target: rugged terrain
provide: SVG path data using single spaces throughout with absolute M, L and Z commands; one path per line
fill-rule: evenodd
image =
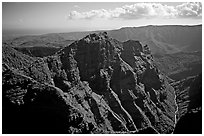
M 48 35 L 44 35 L 26 36 L 22 36 L 9 39 L 8 40 L 6 39 L 4 40 L 3 38 L 3 44 L 9 45 L 16 49 L 17 50 L 33 57 L 43 57 L 47 56 L 52 55 L 59 50 L 65 46 L 72 43 L 74 41 L 72 40 L 66 40 L 62 37 L 57 34 L 46 34 Z
M 180 52 L 184 52 L 201 51 L 202 49 L 202 25 L 188 26 L 171 25 L 169 25 L 164 26 L 154 26 L 134 27 L 127 27 L 116 30 L 110 31 L 109 34 L 114 38 L 120 41 L 125 41 L 130 39 L 133 40 L 138 40 L 148 45 L 153 53 L 154 54 L 170 54 Z
M 149 46 L 152 52 L 152 54 L 170 54 L 180 52 L 188 52 L 201 51 L 202 49 L 202 25 L 187 26 L 171 25 L 157 26 L 153 26 L 149 25 L 151 26 L 135 27 L 125 27 L 120 29 L 112 30 L 107 31 L 108 35 L 113 38 L 119 41 L 124 42 L 128 40 L 137 40 Z M 83 32 L 79 32 L 61 33 L 57 33 L 47 34 L 35 36 L 29 35 L 31 36 L 24 36 L 12 38 L 8 39 L 3 37 L 3 42 L 8 43 L 12 43 L 13 46 L 26 46 L 33 44 L 33 46 L 46 43 L 59 43 L 64 41 L 68 41 L 71 42 L 74 40 L 78 40 L 82 38 L 91 33 L 97 33 L 100 31 L 87 31 Z M 61 46 L 61 44 L 59 45 L 56 44 L 57 47 Z
M 187 77 L 191 76 L 195 76 L 201 73 L 202 73 L 202 52 L 190 52 L 188 53 L 184 52 L 179 52 L 179 53 L 160 55 L 154 55 L 154 61 L 157 66 L 161 71 L 162 72 L 172 79 L 177 81 L 180 80 L 184 79 Z
M 201 134 L 202 132 L 202 75 L 200 74 L 198 75 L 193 77 L 189 77 L 180 81 L 173 83 L 171 84 L 174 86 L 176 93 L 177 97 L 176 99 L 178 107 L 177 118 L 177 120 L 178 122 L 174 131 L 174 133 L 191 134 Z
M 19 52 L 7 44 L 4 44 L 2 48 L 2 96 L 3 102 L 2 107 L 3 129 L 3 133 L 173 133 L 176 121 L 175 115 L 177 107 L 175 99 L 175 90 L 168 82 L 168 80 L 155 65 L 149 47 L 137 41 L 130 40 L 123 43 L 111 38 L 105 32 L 98 34 L 90 34 L 79 40 L 74 42 L 70 46 L 69 44 L 54 54 L 49 56 L 40 58 L 27 55 Z
M 120 29 L 107 31 L 108 35 L 113 38 L 119 41 L 124 42 L 130 40 L 136 40 L 141 42 L 149 47 L 151 51 L 154 58 L 155 63 L 161 72 L 165 74 L 174 80 L 181 80 L 189 76 L 194 76 L 200 73 L 202 68 L 201 64 L 202 58 L 202 25 L 188 26 L 171 25 L 173 26 L 164 25 L 166 26 L 155 26 L 133 27 L 125 27 Z M 17 50 L 25 54 L 29 55 L 33 57 L 44 57 L 52 55 L 56 52 L 67 46 L 76 40 L 78 40 L 93 32 L 91 31 L 84 32 L 80 32 L 60 33 L 55 33 L 40 35 L 35 35 L 25 36 L 10 38 L 6 38 L 7 36 L 3 34 L 3 43 L 9 45 L 13 47 Z

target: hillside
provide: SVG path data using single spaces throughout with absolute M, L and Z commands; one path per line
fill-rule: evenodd
M 164 73 L 172 79 L 175 80 L 180 80 L 185 78 L 189 76 L 194 76 L 200 73 L 202 69 L 202 38 L 202 25 L 195 26 L 155 26 L 133 27 L 127 27 L 116 30 L 111 30 L 107 32 L 110 36 L 117 40 L 125 42 L 129 40 L 134 40 L 139 41 L 144 44 L 148 45 L 154 58 L 155 65 Z M 19 37 L 4 41 L 3 43 L 9 45 L 13 47 L 17 50 L 27 55 L 34 57 L 44 57 L 49 56 L 54 54 L 58 51 L 74 42 L 74 41 L 82 38 L 88 34 L 93 32 L 88 31 L 86 32 L 82 32 L 60 33 L 56 33 L 34 36 L 25 36 Z
M 197 134 L 202 133 L 202 75 L 200 74 L 198 75 L 193 77 L 189 77 L 180 81 L 173 83 L 171 84 L 174 86 L 176 93 L 177 97 L 176 100 L 178 105 L 177 120 L 178 121 L 174 131 L 174 133 L 179 134 Z
M 136 133 L 172 133 L 176 124 L 176 105 L 174 88 L 169 84 L 167 79 L 154 64 L 151 52 L 148 46 L 144 45 L 137 41 L 130 40 L 123 43 L 111 38 L 105 32 L 98 34 L 90 34 L 81 39 L 74 42 L 70 45 L 63 48 L 53 55 L 41 58 L 31 57 L 22 53 L 7 45 L 3 45 L 2 52 L 3 57 L 2 66 L 2 99 L 3 133 L 64 133 Z
M 152 54 L 170 54 L 180 52 L 188 52 L 201 51 L 202 49 L 202 25 L 189 26 L 169 25 L 166 25 L 162 26 L 155 26 L 133 27 L 125 27 L 120 29 L 107 31 L 108 34 L 113 38 L 122 42 L 129 40 L 137 40 L 149 46 L 152 52 Z M 24 46 L 24 47 L 29 45 L 29 42 L 34 42 L 57 43 L 64 42 L 62 41 L 68 40 L 72 41 L 74 40 L 78 40 L 91 33 L 97 33 L 100 31 L 86 31 L 84 32 L 78 32 L 62 33 L 58 33 L 48 34 L 37 36 L 26 36 L 15 38 L 11 40 L 9 40 L 13 47 L 14 46 Z M 32 43 L 34 47 L 38 44 Z M 57 48 L 61 45 L 56 44 Z
M 29 36 L 23 36 L 4 41 L 3 44 L 8 45 L 15 48 L 17 50 L 27 55 L 34 57 L 43 57 L 52 55 L 56 52 L 58 51 L 65 46 L 70 44 L 74 41 L 72 40 L 67 40 L 57 35 L 59 34 L 47 34 L 47 35 Z
M 148 45 L 153 53 L 154 54 L 159 54 L 157 53 L 163 54 L 167 53 L 169 54 L 178 52 L 182 51 L 185 52 L 197 51 L 201 51 L 202 43 L 202 25 L 198 25 L 196 26 L 154 26 L 136 27 L 132 27 L 122 28 L 118 30 L 113 30 L 108 32 L 112 37 L 120 41 L 125 41 L 130 39 L 133 40 L 138 40 Z
M 180 52 L 180 53 L 169 54 L 165 55 L 154 55 L 155 64 L 157 65 L 160 70 L 172 79 L 175 80 L 180 80 L 190 76 L 194 76 L 199 74 L 202 73 L 202 53 L 200 52 L 194 52 L 188 53 L 184 52 Z
M 153 54 L 169 54 L 179 52 L 184 52 L 201 51 L 202 43 L 202 25 L 190 26 L 185 26 L 173 25 L 171 26 L 165 25 L 163 26 L 154 26 L 134 27 L 125 27 L 120 29 L 107 31 L 109 35 L 115 39 L 123 42 L 129 40 L 137 40 L 149 46 Z M 67 39 L 71 40 L 71 39 L 75 40 L 79 39 L 92 32 L 73 32 L 71 33 L 64 33 L 58 34 L 61 36 L 65 39 Z

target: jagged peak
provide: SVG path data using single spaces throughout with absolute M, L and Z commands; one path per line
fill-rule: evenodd
M 109 39 L 107 32 L 100 32 L 98 33 L 92 33 L 86 36 L 80 40 L 81 42 L 81 40 L 84 41 L 88 42 L 88 43 L 92 41 L 106 40 Z
M 100 32 L 98 33 L 93 33 L 89 34 L 83 38 L 79 40 L 77 40 L 70 45 L 67 46 L 58 51 L 56 54 L 65 54 L 69 53 L 74 54 L 72 53 L 76 51 L 74 50 L 79 50 L 83 51 L 87 50 L 92 45 L 91 50 L 93 50 L 97 52 L 100 51 L 105 51 L 105 52 L 109 50 L 118 50 L 115 52 L 120 52 L 122 49 L 122 42 L 117 41 L 117 40 L 110 37 L 109 37 L 107 32 Z

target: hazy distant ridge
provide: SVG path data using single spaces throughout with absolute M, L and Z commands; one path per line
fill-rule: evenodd
M 202 25 L 189 26 L 173 25 L 155 26 L 149 25 L 151 26 L 135 27 L 124 27 L 120 29 L 112 30 L 107 31 L 109 36 L 120 41 L 135 40 L 141 41 L 144 44 L 148 44 L 153 54 L 157 53 L 161 53 L 163 54 L 167 53 L 170 54 L 178 52 L 186 52 L 201 51 L 202 49 Z M 76 40 L 80 39 L 90 33 L 99 32 L 101 31 L 87 31 L 83 32 L 79 32 L 59 33 L 55 33 L 36 36 L 24 36 L 19 38 L 15 38 L 11 41 L 17 45 L 22 44 L 22 40 L 24 42 L 36 41 L 35 42 L 40 40 L 41 41 L 49 43 L 57 42 L 61 42 L 65 40 Z

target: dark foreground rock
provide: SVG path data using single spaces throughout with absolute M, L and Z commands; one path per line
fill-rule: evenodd
M 98 34 L 91 34 L 78 41 L 75 42 L 54 54 L 54 55 L 42 58 L 33 58 L 19 52 L 8 46 L 3 46 L 3 53 L 2 94 L 3 102 L 2 106 L 3 110 L 3 133 L 173 133 L 175 122 L 175 115 L 176 107 L 174 89 L 168 82 L 167 78 L 160 72 L 154 64 L 152 56 L 148 46 L 144 45 L 137 41 L 129 41 L 122 43 L 107 36 L 106 32 Z
M 179 134 L 201 134 L 202 132 L 202 76 L 200 73 L 200 75 L 192 77 L 190 77 L 181 81 L 179 81 L 173 84 L 176 90 L 177 96 L 178 111 L 177 114 L 177 123 L 175 128 L 174 133 Z

